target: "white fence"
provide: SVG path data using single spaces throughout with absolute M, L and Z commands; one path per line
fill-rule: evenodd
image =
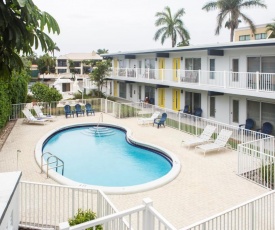
M 45 184 L 28 182 L 20 182 L 20 226 L 27 228 L 58 228 L 59 223 L 67 221 L 75 215 L 79 209 L 86 210 L 90 209 L 97 214 L 97 217 L 101 217 L 112 214 L 117 212 L 117 210 L 104 193 L 99 190 L 94 190 L 82 188 L 78 188 L 66 186 Z
M 260 196 L 245 203 L 225 211 L 219 214 L 196 223 L 181 229 L 180 230 L 235 230 L 275 230 L 275 190 L 264 195 Z
M 152 201 L 148 198 L 143 200 L 143 204 L 139 206 L 120 212 L 116 213 L 103 217 L 90 221 L 80 224 L 75 226 L 69 227 L 69 224 L 65 222 L 60 224 L 60 230 L 78 230 L 90 228 L 95 230 L 96 226 L 100 225 L 103 229 L 114 230 L 172 230 L 176 230 L 176 228 L 172 226 L 169 222 L 165 220 L 165 218 L 154 209 L 152 205 Z
M 274 184 L 275 186 L 275 162 L 274 137 L 265 138 L 258 140 L 249 142 L 238 145 L 238 175 L 256 183 L 264 187 L 271 189 L 275 189 Z

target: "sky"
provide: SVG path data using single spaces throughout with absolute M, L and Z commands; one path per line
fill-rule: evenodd
M 169 48 L 172 46 L 170 37 L 162 46 L 160 40 L 156 41 L 153 39 L 154 35 L 158 28 L 154 24 L 157 18 L 155 16 L 156 12 L 162 12 L 166 6 L 170 6 L 173 15 L 179 8 L 184 8 L 185 13 L 182 18 L 185 28 L 189 31 L 191 45 L 220 43 L 229 42 L 230 35 L 229 30 L 223 27 L 219 36 L 215 35 L 216 22 L 216 18 L 218 14 L 217 10 L 207 12 L 202 10 L 202 6 L 209 2 L 208 0 L 123 0 L 116 1 L 110 0 L 33 0 L 34 4 L 42 11 L 46 11 L 55 18 L 59 25 L 61 31 L 59 36 L 50 34 L 50 36 L 60 49 L 60 52 L 55 51 L 56 57 L 70 53 L 87 53 L 101 49 L 106 49 L 111 53 L 127 51 L 132 51 L 163 48 Z M 267 9 L 256 7 L 243 10 L 246 15 L 251 18 L 255 25 L 259 24 L 272 23 L 275 18 L 275 0 L 261 0 L 267 5 Z M 40 50 L 35 50 L 39 57 L 44 54 Z M 243 22 L 238 27 L 249 26 Z

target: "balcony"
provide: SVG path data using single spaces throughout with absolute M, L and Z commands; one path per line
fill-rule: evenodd
M 137 82 L 142 82 L 151 84 L 168 85 L 172 87 L 176 87 L 192 89 L 198 89 L 208 91 L 211 87 L 211 90 L 216 90 L 220 92 L 242 95 L 255 96 L 255 92 L 259 96 L 271 98 L 275 98 L 271 93 L 275 91 L 275 73 L 244 72 L 218 71 L 192 70 L 184 70 L 180 69 L 176 70 L 170 69 L 155 69 L 133 68 L 113 68 L 110 77 L 114 80 L 129 80 Z

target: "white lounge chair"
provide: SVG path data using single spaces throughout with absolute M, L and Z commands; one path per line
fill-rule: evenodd
M 41 110 L 40 106 L 34 105 L 36 106 L 33 106 L 34 109 L 38 118 L 45 119 L 54 120 L 52 119 L 56 118 L 56 116 L 48 115 L 43 114 L 42 110 Z
M 214 143 L 210 143 L 196 146 L 195 148 L 204 152 L 204 157 L 206 152 L 218 150 L 218 151 L 223 148 L 225 148 L 227 147 L 227 143 L 232 134 L 232 131 L 227 130 L 223 129 L 221 131 L 215 140 Z
M 194 146 L 202 144 L 211 140 L 211 137 L 214 132 L 216 128 L 216 127 L 211 125 L 207 125 L 204 129 L 202 133 L 198 136 L 193 137 L 195 138 L 184 140 L 182 140 L 182 145 L 187 146 L 189 149 L 192 146 Z
M 151 117 L 147 118 L 138 118 L 138 124 L 144 125 L 147 124 L 152 124 L 154 121 L 154 119 L 158 118 L 159 114 L 160 116 L 160 112 L 157 111 L 153 113 Z
M 27 109 L 26 108 L 22 110 L 22 111 L 26 118 L 25 117 L 24 122 L 28 123 L 39 124 L 44 124 L 47 122 L 45 121 L 49 121 L 47 119 L 35 118 L 31 112 Z

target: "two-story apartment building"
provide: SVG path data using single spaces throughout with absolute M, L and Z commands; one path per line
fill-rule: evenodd
M 71 73 L 73 70 L 75 74 L 79 74 L 82 75 L 91 72 L 91 65 L 88 61 L 93 61 L 102 60 L 102 57 L 99 55 L 94 51 L 90 53 L 71 53 L 64 55 L 59 56 L 56 60 L 56 64 L 55 71 L 58 74 L 62 74 Z M 72 64 L 71 66 L 70 62 L 71 60 Z
M 153 104 L 178 111 L 188 105 L 191 113 L 196 108 L 200 108 L 204 111 L 201 116 L 234 125 L 238 125 L 244 123 L 247 118 L 252 118 L 256 124 L 256 128 L 260 128 L 264 122 L 269 121 L 275 126 L 275 39 L 259 40 L 219 44 L 201 45 L 162 49 L 122 52 L 101 55 L 105 58 L 112 58 L 113 68 L 109 80 L 108 87 L 111 95 L 132 101 L 137 102 L 148 96 Z

